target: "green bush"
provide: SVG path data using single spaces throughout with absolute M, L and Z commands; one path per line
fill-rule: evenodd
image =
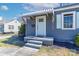
M 25 24 L 21 24 L 21 27 L 19 29 L 19 34 L 18 32 L 19 36 L 24 36 L 25 34 Z
M 79 33 L 78 33 L 75 38 L 75 45 L 79 47 Z

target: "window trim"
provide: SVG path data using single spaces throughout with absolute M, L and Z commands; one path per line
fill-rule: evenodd
M 75 30 L 76 26 L 75 28 L 75 25 L 76 13 L 75 11 L 70 11 L 72 12 L 66 12 L 62 13 L 62 30 Z M 66 14 L 73 14 L 73 27 L 71 28 L 64 28 L 64 15 Z

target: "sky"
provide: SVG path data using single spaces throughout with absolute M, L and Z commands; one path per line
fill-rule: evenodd
M 25 4 L 21 3 L 0 3 L 0 19 L 4 18 L 6 20 L 10 20 L 16 17 L 20 17 L 18 16 L 25 13 L 27 13 L 35 11 L 42 10 L 50 8 L 52 8 L 58 5 L 59 4 L 47 3 L 23 3 Z

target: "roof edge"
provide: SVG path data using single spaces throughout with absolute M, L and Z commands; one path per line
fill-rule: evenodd
M 53 13 L 54 9 L 53 11 L 53 7 L 52 9 L 49 9 L 37 11 L 32 12 L 23 14 L 20 16 L 33 16 L 43 14 L 49 13 Z
M 72 5 L 60 8 L 55 9 L 54 7 L 54 11 L 59 11 L 66 10 L 70 9 L 79 8 L 79 4 L 76 4 Z

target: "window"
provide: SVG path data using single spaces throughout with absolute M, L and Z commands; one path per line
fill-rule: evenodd
M 66 14 L 68 15 L 64 15 L 64 28 L 73 28 L 73 14 Z
M 63 13 L 62 16 L 62 22 L 63 20 L 62 24 L 62 28 L 65 29 L 75 29 L 75 12 L 71 12 L 67 13 Z
M 39 18 L 39 22 L 43 22 L 43 21 L 42 17 L 40 20 Z
M 9 25 L 9 29 L 14 29 L 14 26 L 13 25 Z

